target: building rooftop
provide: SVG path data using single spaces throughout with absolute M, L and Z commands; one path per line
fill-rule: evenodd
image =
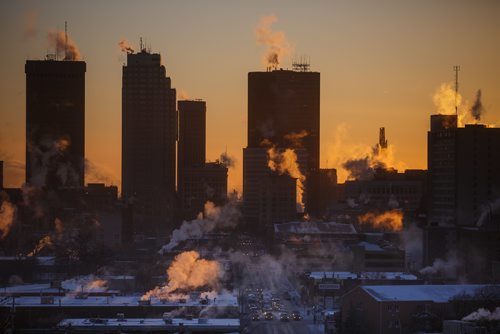
M 70 307 L 94 307 L 105 306 L 136 307 L 140 305 L 155 307 L 175 307 L 198 306 L 208 306 L 237 307 L 238 305 L 237 298 L 231 294 L 225 294 L 217 295 L 215 299 L 209 299 L 207 305 L 200 304 L 200 298 L 191 299 L 188 296 L 185 301 L 179 300 L 172 301 L 164 300 L 154 297 L 149 301 L 141 301 L 141 295 L 116 296 L 112 295 L 108 296 L 86 296 L 82 297 L 76 294 L 68 294 L 64 296 L 54 296 L 51 301 L 46 299 L 43 304 L 41 296 L 23 296 L 14 298 L 16 307 L 57 307 L 61 306 Z M 0 307 L 8 307 L 12 306 L 12 298 L 4 298 L 0 300 Z
M 358 273 L 338 271 L 339 272 L 310 272 L 309 277 L 315 280 L 328 279 L 336 279 L 343 280 L 347 279 L 378 280 L 416 280 L 418 279 L 415 275 L 407 273 L 401 272 L 362 272 Z
M 146 332 L 152 330 L 156 331 L 161 330 L 169 331 L 178 329 L 181 324 L 187 332 L 231 333 L 239 333 L 240 319 L 194 319 L 190 320 L 175 318 L 165 320 L 161 318 L 125 318 L 123 319 L 109 318 L 100 319 L 66 319 L 57 324 L 60 329 L 71 327 L 72 330 L 84 330 L 85 332 L 100 331 L 104 330 L 108 332 L 112 332 L 124 330 L 128 330 L 136 332 Z
M 333 222 L 287 222 L 289 223 L 274 224 L 274 229 L 275 233 L 303 234 L 356 234 L 357 232 L 352 224 L 344 224 Z
M 475 293 L 480 288 L 486 287 L 488 285 L 407 285 L 381 285 L 377 286 L 365 286 L 359 287 L 371 295 L 376 301 L 431 301 L 437 303 L 445 303 L 457 295 L 465 293 L 471 295 Z

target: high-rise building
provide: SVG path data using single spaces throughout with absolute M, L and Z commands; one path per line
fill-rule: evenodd
M 298 156 L 299 168 L 305 176 L 304 187 L 302 196 L 306 212 L 312 214 L 318 214 L 319 178 L 320 96 L 320 73 L 308 71 L 308 65 L 300 70 L 273 70 L 266 72 L 249 72 L 248 77 L 248 145 L 244 152 L 244 183 L 243 192 L 246 219 L 250 222 L 255 219 L 255 214 L 251 212 L 259 206 L 260 201 L 258 197 L 256 185 L 259 180 L 251 178 L 267 175 L 267 166 L 266 147 L 273 146 L 278 150 L 292 149 L 296 152 L 303 150 Z
M 166 231 L 172 228 L 175 193 L 177 117 L 176 104 L 176 90 L 172 88 L 170 78 L 166 76 L 166 69 L 161 63 L 161 55 L 143 49 L 138 53 L 127 53 L 127 65 L 123 66 L 122 105 L 122 197 L 128 199 L 133 198 L 136 218 L 136 230 L 149 232 Z
M 69 60 L 57 61 L 49 58 L 45 60 L 28 60 L 25 65 L 26 81 L 26 181 L 31 184 L 45 187 L 49 189 L 57 189 L 63 187 L 83 187 L 84 183 L 85 110 L 85 79 L 86 63 L 82 61 L 75 61 Z
M 431 115 L 431 128 L 428 134 L 428 162 L 430 205 L 429 220 L 431 224 L 445 225 L 474 226 L 481 224 L 480 219 L 494 201 L 500 198 L 500 156 L 497 152 L 500 145 L 500 128 L 490 128 L 480 124 L 468 124 L 463 127 L 457 127 L 457 115 Z
M 185 100 L 178 101 L 179 123 L 178 154 L 178 191 L 181 195 L 183 191 L 183 180 L 186 168 L 199 168 L 204 166 L 206 158 L 206 105 L 205 101 L 199 100 Z
M 228 170 L 226 166 L 218 162 L 206 163 L 206 105 L 205 101 L 199 100 L 186 100 L 178 102 L 179 116 L 178 163 L 178 192 L 180 203 L 182 219 L 187 220 L 194 219 L 203 209 L 206 201 L 211 201 L 219 205 L 223 203 L 227 196 L 227 180 Z

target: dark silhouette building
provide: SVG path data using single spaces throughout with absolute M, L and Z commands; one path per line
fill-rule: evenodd
M 268 165 L 265 158 L 260 164 L 256 164 L 255 159 L 250 157 L 249 152 L 253 156 L 256 151 L 273 145 L 279 150 L 292 149 L 305 151 L 298 155 L 299 166 L 305 177 L 303 199 L 305 206 L 305 211 L 312 214 L 317 214 L 319 210 L 318 204 L 319 188 L 320 88 L 320 72 L 308 72 L 308 66 L 300 70 L 276 70 L 265 72 L 249 72 L 248 77 L 248 145 L 244 155 L 244 190 L 245 214 L 248 220 L 254 220 L 252 210 L 258 206 L 259 199 L 252 188 L 255 180 L 247 179 L 252 175 L 263 174 Z M 305 157 L 305 161 L 301 161 L 301 157 Z M 262 169 L 259 173 L 258 169 Z
M 82 61 L 59 61 L 49 59 L 45 60 L 28 60 L 25 65 L 26 81 L 26 182 L 38 186 L 43 186 L 49 189 L 55 189 L 63 187 L 83 187 L 84 183 L 85 112 L 85 81 L 86 63 Z
M 500 128 L 489 128 L 481 124 L 468 124 L 463 127 L 457 127 L 457 115 L 431 115 L 431 128 L 428 134 L 428 167 L 429 175 L 430 207 L 429 220 L 431 224 L 469 226 L 474 226 L 485 223 L 480 218 L 491 208 L 491 204 L 500 198 L 500 156 L 497 151 L 500 146 Z
M 134 213 L 137 218 L 136 230 L 152 232 L 164 231 L 172 228 L 171 224 L 173 217 L 175 193 L 176 158 L 177 114 L 176 107 L 176 91 L 171 86 L 171 80 L 166 75 L 166 69 L 161 63 L 161 56 L 143 49 L 138 53 L 127 53 L 127 65 L 123 67 L 122 106 L 122 197 L 127 200 L 132 199 L 134 203 Z
M 186 220 L 190 220 L 196 217 L 203 209 L 206 201 L 211 201 L 219 205 L 227 198 L 227 180 L 228 170 L 226 166 L 218 162 L 206 163 L 206 105 L 205 101 L 199 100 L 185 100 L 178 102 L 179 116 L 178 163 L 178 193 L 180 201 L 182 219 Z
M 183 199 L 184 193 L 184 186 L 186 169 L 201 168 L 204 166 L 206 158 L 206 105 L 205 101 L 199 100 L 184 100 L 178 101 L 179 121 L 178 156 L 177 174 L 178 176 L 178 192 L 181 199 Z
M 433 275 L 438 277 L 445 276 L 453 278 L 465 277 L 470 281 L 489 281 L 494 275 L 494 267 L 500 262 L 500 212 L 499 208 L 500 198 L 500 156 L 497 151 L 500 146 L 500 129 L 487 127 L 481 124 L 467 124 L 463 127 L 457 127 L 457 115 L 431 115 L 431 128 L 428 134 L 428 168 L 429 206 L 428 225 L 424 232 L 424 261 L 426 265 L 432 265 L 437 257 L 449 261 L 460 259 L 453 272 L 438 272 Z

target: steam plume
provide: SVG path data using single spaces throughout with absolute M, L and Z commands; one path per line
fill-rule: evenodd
M 235 157 L 234 157 L 230 155 L 226 152 L 222 152 L 220 156 L 219 161 L 228 168 L 232 168 L 235 167 L 235 163 L 236 161 Z
M 169 243 L 161 248 L 160 253 L 168 252 L 178 245 L 182 241 L 192 238 L 198 238 L 218 228 L 236 227 L 241 214 L 237 206 L 236 199 L 230 199 L 228 203 L 221 207 L 216 207 L 213 203 L 209 201 L 205 203 L 204 212 L 199 214 L 197 219 L 190 221 L 184 221 L 179 229 L 174 230 Z
M 299 148 L 303 146 L 303 140 L 307 135 L 308 137 L 308 132 L 305 130 L 303 130 L 298 133 L 293 132 L 285 135 L 284 138 L 295 148 Z
M 4 200 L 1 205 L 0 208 L 0 240 L 4 239 L 9 233 L 11 228 L 13 224 L 16 211 L 16 207 L 13 204 L 6 200 Z
M 195 251 L 186 251 L 176 256 L 174 260 L 167 270 L 167 274 L 169 280 L 167 285 L 163 287 L 157 287 L 143 295 L 141 299 L 145 300 L 153 297 L 169 299 L 172 297 L 171 294 L 183 289 L 194 289 L 203 287 L 207 287 L 212 289 L 217 288 L 219 284 L 219 280 L 223 277 L 224 273 L 222 267 L 219 262 L 200 258 L 200 254 Z
M 81 55 L 78 47 L 74 41 L 70 37 L 68 33 L 67 42 L 66 44 L 66 35 L 64 31 L 56 31 L 49 31 L 47 35 L 47 40 L 50 47 L 55 49 L 57 57 L 65 60 L 69 60 L 76 61 L 81 60 Z
M 424 275 L 435 275 L 439 273 L 447 277 L 455 277 L 457 273 L 458 268 L 460 264 L 460 262 L 456 253 L 457 252 L 450 252 L 445 259 L 438 258 L 434 261 L 432 265 L 424 268 L 420 270 L 420 273 Z
M 492 312 L 487 309 L 483 308 L 479 308 L 478 310 L 473 312 L 462 319 L 462 320 L 467 321 L 500 321 L 500 307 L 496 307 L 494 311 Z
M 277 150 L 275 146 L 271 146 L 267 151 L 268 159 L 268 167 L 273 171 L 277 171 L 280 175 L 287 174 L 291 177 L 297 179 L 297 199 L 296 201 L 298 205 L 303 206 L 303 197 L 304 185 L 305 177 L 300 170 L 299 165 L 297 161 L 297 155 L 293 149 L 287 149 L 281 152 Z
M 134 53 L 134 50 L 128 40 L 124 39 L 122 39 L 118 44 L 119 47 L 122 52 L 130 53 Z
M 280 31 L 274 32 L 270 26 L 279 19 L 274 15 L 269 15 L 267 16 L 263 16 L 258 23 L 255 32 L 256 40 L 258 45 L 263 45 L 267 48 L 262 60 L 263 64 L 267 67 L 276 69 L 282 62 L 284 57 L 291 53 L 291 47 L 284 33 Z
M 473 118 L 477 121 L 480 121 L 482 113 L 484 112 L 484 108 L 482 104 L 481 99 L 482 94 L 481 89 L 479 89 L 476 94 L 476 98 L 471 108 L 471 114 Z
M 398 231 L 402 230 L 403 226 L 403 212 L 396 210 L 391 210 L 380 214 L 368 213 L 358 217 L 358 223 L 365 225 L 369 225 L 378 230 L 391 231 Z
M 26 39 L 35 37 L 37 33 L 37 29 L 36 26 L 39 14 L 38 12 L 33 10 L 30 10 L 25 12 L 24 13 L 23 17 L 24 21 L 24 36 Z
M 86 183 L 104 183 L 110 185 L 119 185 L 120 183 L 118 179 L 110 172 L 104 167 L 100 166 L 93 162 L 85 158 L 85 179 Z

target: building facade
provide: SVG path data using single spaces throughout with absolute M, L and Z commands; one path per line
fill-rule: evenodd
M 127 53 L 127 65 L 123 66 L 122 105 L 122 198 L 134 200 L 134 213 L 137 218 L 137 230 L 153 232 L 171 230 L 174 210 L 176 171 L 176 149 L 177 127 L 176 92 L 172 87 L 170 78 L 166 76 L 166 69 L 161 63 L 161 56 L 143 49 L 138 53 Z
M 248 146 L 244 152 L 244 181 L 243 194 L 247 219 L 251 223 L 254 218 L 251 213 L 251 208 L 256 207 L 259 200 L 251 194 L 253 180 L 245 180 L 246 176 L 254 174 L 263 174 L 267 166 L 267 156 L 263 161 L 263 165 L 256 165 L 250 153 L 263 148 L 275 147 L 279 150 L 292 149 L 296 151 L 302 149 L 307 157 L 305 161 L 298 163 L 305 177 L 303 195 L 302 195 L 305 212 L 317 215 L 318 210 L 319 172 L 320 76 L 319 72 L 279 70 L 272 70 L 267 72 L 249 72 L 248 77 Z M 262 171 L 254 171 L 253 167 Z
M 492 211 L 491 205 L 500 198 L 500 174 L 496 171 L 500 170 L 500 156 L 497 151 L 500 144 L 500 128 L 490 128 L 480 124 L 468 124 L 463 127 L 457 127 L 457 115 L 431 115 L 431 128 L 428 134 L 428 165 L 430 198 L 429 207 L 429 222 L 434 225 L 447 225 L 470 226 L 481 225 L 487 223 L 480 217 L 488 217 L 487 211 Z
M 45 60 L 28 60 L 25 65 L 26 81 L 26 182 L 32 185 L 52 189 L 57 189 L 63 187 L 83 187 L 84 183 L 85 120 L 85 81 L 86 63 L 82 61 L 73 61 L 67 60 L 59 61 L 49 59 Z

